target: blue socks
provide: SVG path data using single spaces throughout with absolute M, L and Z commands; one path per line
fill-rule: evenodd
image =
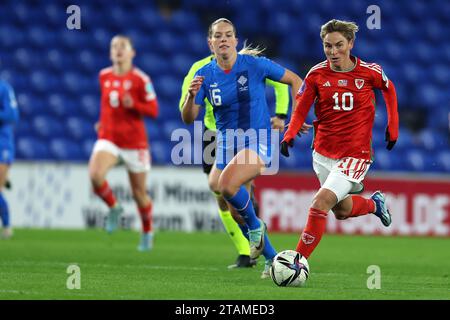
M 5 227 L 9 227 L 10 223 L 9 218 L 9 211 L 7 203 L 3 195 L 4 194 L 0 192 L 0 217 L 4 228 Z
M 256 216 L 249 194 L 244 186 L 241 186 L 237 193 L 231 197 L 224 197 L 241 215 L 244 219 L 246 223 L 252 231 L 253 230 L 259 228 L 260 226 L 259 220 Z

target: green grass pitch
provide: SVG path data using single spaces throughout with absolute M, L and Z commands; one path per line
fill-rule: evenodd
M 198 233 L 160 232 L 156 235 L 154 251 L 143 253 L 136 250 L 140 234 L 132 231 L 122 231 L 109 235 L 100 230 L 81 231 L 17 229 L 13 239 L 0 241 L 0 299 L 121 299 L 194 300 L 211 299 L 218 300 L 251 300 L 368 299 L 450 299 L 450 239 L 444 238 L 344 236 L 326 235 L 309 261 L 311 274 L 305 288 L 285 288 L 275 286 L 271 279 L 259 279 L 264 264 L 262 257 L 254 269 L 227 269 L 237 255 L 226 233 Z M 270 234 L 275 249 L 293 249 L 297 242 L 298 234 Z M 69 264 L 77 264 L 80 268 L 81 289 L 68 290 L 65 283 L 70 275 L 66 271 Z M 378 265 L 381 271 L 381 288 L 369 290 L 367 268 L 371 265 Z

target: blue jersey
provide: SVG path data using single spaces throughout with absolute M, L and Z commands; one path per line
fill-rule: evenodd
M 284 76 L 285 69 L 267 58 L 238 54 L 237 59 L 231 70 L 227 73 L 219 67 L 215 59 L 197 71 L 196 76 L 203 76 L 204 80 L 200 89 L 195 98 L 195 104 L 204 106 L 205 96 L 213 107 L 213 111 L 216 122 L 217 134 L 216 167 L 222 170 L 240 150 L 246 148 L 254 150 L 267 165 L 271 163 L 272 154 L 270 112 L 266 100 L 265 82 L 266 77 L 277 82 Z
M 14 150 L 15 152 L 14 143 L 14 125 L 18 122 L 19 118 L 19 114 L 17 106 L 17 103 L 14 92 L 12 88 L 9 84 L 4 81 L 0 81 L 0 163 L 11 163 L 14 159 Z
M 205 77 L 204 81 L 195 99 L 195 104 L 204 106 L 205 96 L 212 105 L 216 123 L 217 129 L 222 132 L 227 129 L 270 129 L 270 114 L 265 95 L 265 82 L 266 78 L 276 81 L 280 80 L 284 74 L 285 69 L 267 58 L 248 55 L 242 55 L 238 54 L 237 59 L 230 72 L 226 73 L 219 67 L 215 59 L 197 71 L 196 75 Z

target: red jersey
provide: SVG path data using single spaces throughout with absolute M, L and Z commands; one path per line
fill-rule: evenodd
M 305 79 L 296 97 L 298 109 L 293 116 L 298 125 L 302 125 L 311 106 L 315 101 L 315 114 L 317 118 L 314 122 L 314 131 L 315 135 L 313 143 L 314 150 L 327 157 L 334 159 L 340 159 L 346 157 L 351 157 L 369 160 L 372 156 L 371 140 L 375 111 L 375 95 L 373 89 L 387 90 L 390 86 L 395 90 L 380 66 L 374 63 L 366 63 L 355 57 L 351 57 L 356 66 L 350 71 L 342 72 L 332 70 L 328 61 L 324 61 L 311 68 Z M 398 115 L 397 120 L 393 119 L 391 126 L 392 131 L 398 132 Z M 395 103 L 395 115 L 397 111 L 396 98 Z M 395 132 L 391 136 L 395 137 Z
M 101 100 L 100 121 L 98 133 L 98 138 L 109 140 L 121 148 L 128 149 L 141 149 L 148 148 L 148 140 L 143 116 L 149 116 L 155 118 L 158 113 L 158 105 L 155 92 L 150 77 L 134 66 L 128 73 L 121 75 L 117 75 L 113 73 L 113 68 L 109 67 L 100 71 L 99 75 L 99 79 L 101 91 Z M 125 107 L 123 100 L 127 95 L 131 100 L 131 107 Z

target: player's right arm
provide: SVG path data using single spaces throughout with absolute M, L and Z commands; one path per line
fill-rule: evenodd
M 189 85 L 184 103 L 182 109 L 182 119 L 185 124 L 190 124 L 197 118 L 199 111 L 200 106 L 204 104 L 204 100 L 205 96 L 204 90 L 202 89 L 202 85 L 204 80 L 204 76 L 196 75 L 192 80 Z

